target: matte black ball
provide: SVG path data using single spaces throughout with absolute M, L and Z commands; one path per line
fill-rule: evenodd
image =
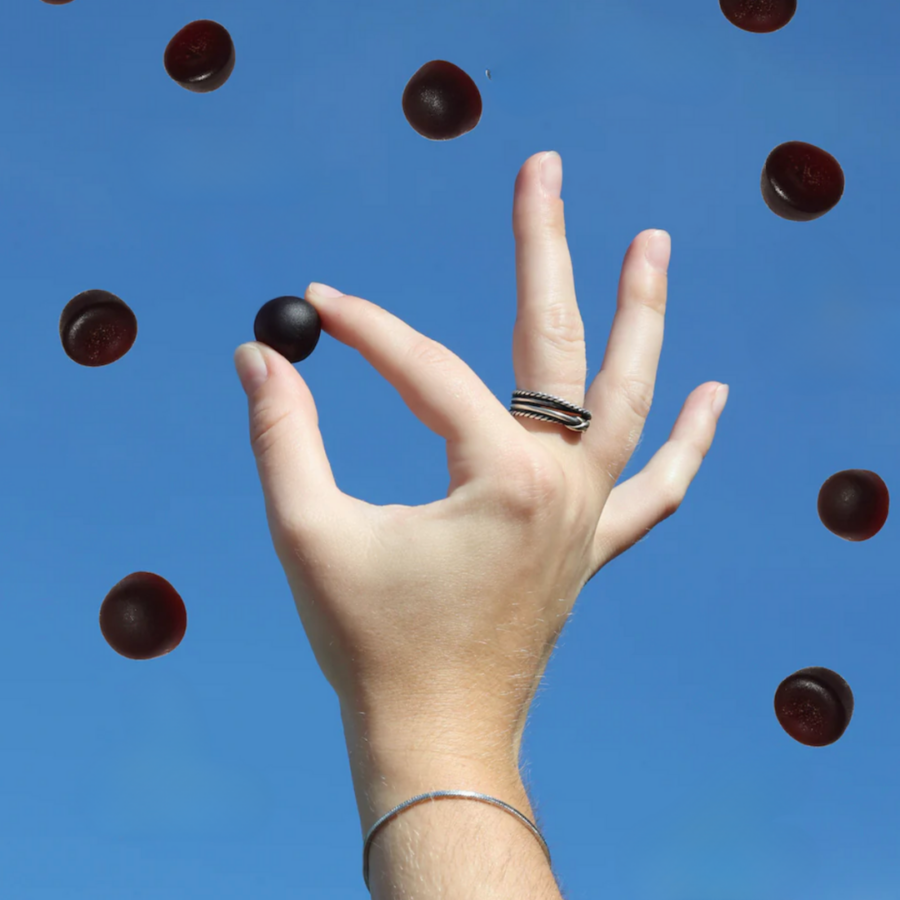
M 292 363 L 297 363 L 307 358 L 314 350 L 319 340 L 321 332 L 321 321 L 318 312 L 313 305 L 303 298 L 292 296 L 282 296 L 269 301 L 262 306 L 257 314 L 254 324 L 254 332 L 256 340 L 267 345 L 279 353 Z
M 852 717 L 854 705 L 853 694 L 847 682 L 834 671 L 821 667 L 809 667 L 796 672 L 784 680 L 777 689 L 774 700 L 775 713 L 781 726 L 792 738 L 805 745 L 818 747 L 832 744 L 843 735 Z

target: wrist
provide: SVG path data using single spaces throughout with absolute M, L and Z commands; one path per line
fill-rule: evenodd
M 342 704 L 341 710 L 346 742 L 363 837 L 380 817 L 401 803 L 421 794 L 442 790 L 467 790 L 489 795 L 513 807 L 533 822 L 535 817 L 518 767 L 518 742 L 508 738 L 479 739 L 475 731 L 449 725 L 414 721 L 392 723 L 372 716 L 349 713 Z

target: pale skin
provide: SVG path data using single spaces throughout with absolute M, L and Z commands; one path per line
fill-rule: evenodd
M 594 414 L 588 431 L 579 435 L 559 425 L 515 417 L 456 354 L 369 301 L 311 283 L 305 296 L 319 311 L 324 332 L 357 351 L 396 388 L 412 412 L 446 442 L 450 482 L 447 496 L 424 506 L 376 506 L 347 495 L 336 485 L 322 439 L 314 398 L 294 365 L 258 342 L 239 346 L 234 360 L 249 400 L 251 441 L 263 490 L 271 535 L 316 659 L 339 698 L 363 836 L 384 813 L 421 792 L 466 789 L 496 797 L 536 821 L 518 767 L 527 713 L 553 648 L 582 588 L 601 568 L 677 510 L 712 443 L 721 406 L 714 405 L 719 382 L 704 382 L 687 397 L 668 440 L 639 472 L 616 485 L 639 440 L 650 409 L 662 346 L 667 295 L 666 254 L 653 265 L 647 255 L 655 229 L 637 234 L 626 254 L 619 284 L 616 312 L 601 369 L 587 388 L 585 340 L 565 233 L 561 162 L 556 154 L 538 153 L 526 160 L 516 180 L 512 215 L 516 247 L 517 314 L 513 334 L 515 388 L 553 394 L 587 408 Z M 384 826 L 370 850 L 370 888 L 375 900 L 557 900 L 562 896 L 542 849 L 530 831 L 504 811 L 472 800 L 446 799 L 410 807 Z

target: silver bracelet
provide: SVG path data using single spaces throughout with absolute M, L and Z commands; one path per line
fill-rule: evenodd
M 552 865 L 549 849 L 544 839 L 533 823 L 526 817 L 512 807 L 499 800 L 480 793 L 467 791 L 438 791 L 419 795 L 399 805 L 383 816 L 371 827 L 366 838 L 363 857 L 363 874 L 366 887 L 369 889 L 369 853 L 374 836 L 380 828 L 396 815 L 405 809 L 430 799 L 432 800 L 447 797 L 457 797 L 476 800 L 500 807 L 515 817 L 530 829 L 535 836 L 540 842 L 547 858 L 548 864 Z

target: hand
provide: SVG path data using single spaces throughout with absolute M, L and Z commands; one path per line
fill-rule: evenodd
M 272 537 L 317 661 L 346 709 L 403 724 L 405 735 L 438 734 L 448 750 L 486 741 L 503 753 L 520 742 L 527 712 L 555 642 L 583 586 L 600 568 L 677 510 L 713 441 L 718 415 L 712 405 L 718 382 L 705 383 L 689 394 L 669 439 L 641 471 L 614 488 L 638 441 L 651 405 L 662 342 L 667 292 L 666 251 L 657 269 L 646 258 L 654 230 L 639 233 L 626 254 L 619 286 L 617 310 L 602 367 L 585 396 L 586 348 L 564 225 L 561 164 L 557 155 L 536 154 L 524 163 L 516 182 L 513 214 L 519 308 L 512 341 L 516 388 L 554 394 L 593 411 L 592 426 L 582 435 L 550 423 L 514 417 L 458 356 L 371 302 L 311 285 L 307 292 L 328 335 L 358 350 L 399 392 L 415 416 L 446 440 L 450 483 L 447 497 L 422 506 L 376 506 L 344 494 L 336 485 L 322 441 L 314 399 L 296 368 L 262 344 L 243 345 L 234 357 L 249 399 L 252 445 L 258 465 Z

